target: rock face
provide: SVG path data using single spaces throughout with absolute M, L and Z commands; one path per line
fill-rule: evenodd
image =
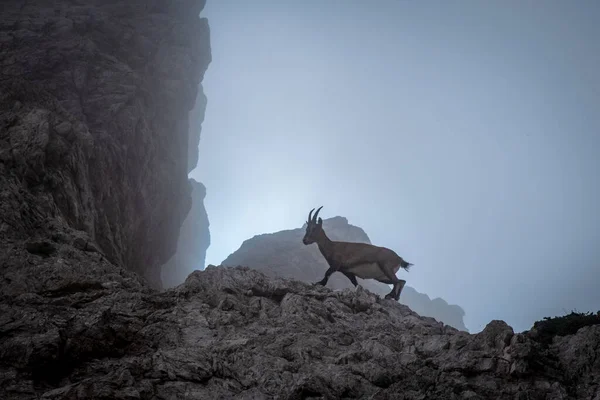
M 205 266 L 205 262 L 206 252 L 210 244 L 209 222 L 203 201 L 206 195 L 206 189 L 203 184 L 191 179 L 190 180 L 192 188 L 192 207 L 186 218 L 180 231 L 176 254 L 162 268 L 162 282 L 164 287 L 167 288 L 181 284 L 191 272 L 197 269 L 202 270 Z
M 4 297 L 0 305 L 0 399 L 81 399 L 88 398 L 135 399 L 330 399 L 341 398 L 405 399 L 594 399 L 600 377 L 600 325 L 583 327 L 576 334 L 555 338 L 549 346 L 536 342 L 525 333 L 516 335 L 503 321 L 493 321 L 480 333 L 471 335 L 415 313 L 406 306 L 360 289 L 337 291 L 300 282 L 268 277 L 255 269 L 214 267 L 192 273 L 183 285 L 159 294 L 146 288 L 133 274 L 96 258 L 97 254 L 58 244 L 52 256 L 30 255 L 24 248 L 14 251 L 20 261 L 0 256 L 2 262 L 15 263 L 12 285 L 2 284 Z
M 188 136 L 189 115 L 199 94 L 199 85 L 211 60 L 208 23 L 198 16 L 204 5 L 204 0 L 135 0 L 123 2 L 97 0 L 37 2 L 6 0 L 2 5 L 0 24 L 0 195 L 0 243 L 21 243 L 30 238 L 55 246 L 61 243 L 74 244 L 74 237 L 79 237 L 80 246 L 102 253 L 110 262 L 140 273 L 155 287 L 160 287 L 160 268 L 175 252 L 179 229 L 191 205 L 188 178 L 188 144 L 197 140 Z M 56 232 L 70 232 L 64 238 Z
M 277 276 L 312 283 L 321 280 L 328 267 L 327 263 L 319 251 L 317 245 L 306 246 L 301 243 L 306 228 L 305 224 L 301 229 L 281 231 L 276 233 L 259 235 L 245 241 L 239 249 L 221 263 L 225 266 L 246 266 L 258 269 L 270 276 Z M 465 314 L 461 307 L 454 305 L 449 305 L 442 299 L 438 298 L 431 300 L 427 295 L 419 293 L 413 288 L 407 285 L 401 295 L 400 302 L 407 305 L 414 311 L 421 315 L 435 318 L 460 330 L 467 331 L 463 319 Z M 372 243 L 363 229 L 349 224 L 346 218 L 340 216 L 323 220 L 324 229 L 330 239 L 354 242 Z M 391 291 L 390 286 L 371 280 L 358 279 L 360 285 L 373 292 L 383 296 Z M 354 287 L 346 277 L 336 272 L 330 277 L 327 287 L 339 290 Z
M 202 127 L 202 123 L 204 120 L 207 103 L 207 99 L 203 91 L 202 85 L 200 85 L 194 107 L 189 115 L 189 132 L 188 155 L 188 173 L 196 168 L 198 161 L 198 150 Z

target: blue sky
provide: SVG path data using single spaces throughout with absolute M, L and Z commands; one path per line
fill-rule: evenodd
M 257 234 L 301 227 L 310 208 L 323 205 L 322 217 L 343 216 L 364 229 L 375 244 L 389 247 L 415 265 L 410 273 L 398 272 L 416 290 L 464 307 L 466 327 L 476 332 L 492 319 L 504 319 L 519 332 L 545 316 L 600 309 L 600 210 L 600 23 L 600 1 L 384 1 L 370 2 L 347 0 L 271 1 L 209 0 L 202 16 L 209 18 L 213 59 L 203 83 L 208 102 L 199 150 L 201 160 L 191 176 L 206 184 L 211 237 L 206 263 L 219 264 L 246 239 Z

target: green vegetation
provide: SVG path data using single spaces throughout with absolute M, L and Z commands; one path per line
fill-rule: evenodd
M 533 327 L 537 332 L 537 336 L 535 340 L 547 344 L 552 343 L 552 338 L 556 336 L 564 336 L 574 334 L 582 327 L 591 325 L 600 324 L 600 312 L 595 314 L 591 313 L 578 313 L 573 310 L 570 314 L 559 317 L 544 317 L 543 320 L 535 322 Z

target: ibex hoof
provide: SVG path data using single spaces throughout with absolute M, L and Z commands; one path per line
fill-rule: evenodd
M 394 297 L 390 294 L 386 294 L 384 298 L 387 299 L 391 299 Z

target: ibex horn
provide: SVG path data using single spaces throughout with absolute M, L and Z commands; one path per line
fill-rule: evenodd
M 309 213 L 307 222 L 311 223 L 309 222 L 311 222 L 311 217 L 313 210 L 314 212 L 314 207 Z
M 318 214 L 319 214 L 319 212 L 323 206 L 322 206 L 318 208 L 313 218 L 313 222 L 316 222 Z

